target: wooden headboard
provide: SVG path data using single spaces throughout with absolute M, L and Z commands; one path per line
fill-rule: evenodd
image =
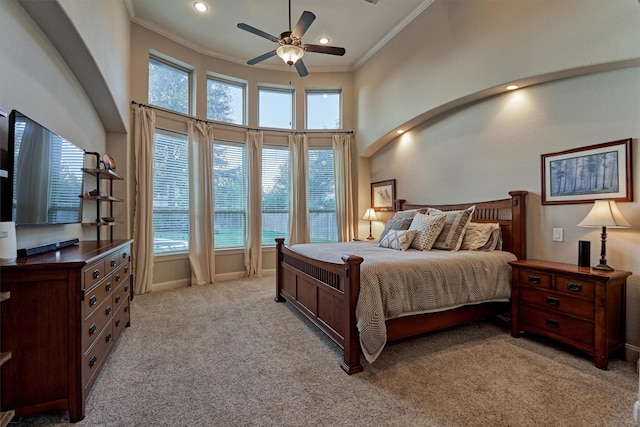
M 452 204 L 446 205 L 423 204 L 419 205 L 406 203 L 406 200 L 400 199 L 396 200 L 396 210 L 406 210 L 430 207 L 445 211 L 465 209 L 471 206 L 475 205 L 475 210 L 472 219 L 475 222 L 487 222 L 498 223 L 502 229 L 503 243 L 503 250 L 511 252 L 516 255 L 518 259 L 526 259 L 526 199 L 527 191 L 519 190 L 509 192 L 510 198 L 504 199 L 471 203 Z

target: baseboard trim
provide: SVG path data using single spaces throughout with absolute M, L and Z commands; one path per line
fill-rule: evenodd
M 177 289 L 187 287 L 191 284 L 191 279 L 181 279 L 179 280 L 171 281 L 151 284 L 150 292 L 156 292 Z M 242 272 L 233 272 L 229 273 L 224 273 L 215 275 L 215 280 L 217 281 L 234 280 L 244 278 L 246 277 L 246 273 Z M 275 276 L 277 270 L 273 269 L 267 269 L 263 271 L 262 276 Z
M 640 347 L 633 345 L 627 343 L 626 345 L 625 343 L 625 360 L 629 361 L 636 362 L 640 359 Z

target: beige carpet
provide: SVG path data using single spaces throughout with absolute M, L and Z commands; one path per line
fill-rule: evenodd
M 223 282 L 213 285 L 137 296 L 132 304 L 132 326 L 125 330 L 87 400 L 86 418 L 78 426 L 632 426 L 638 381 L 634 363 L 612 360 L 609 371 L 598 370 L 589 359 L 528 338 L 512 339 L 504 325 L 489 323 L 470 325 L 389 345 L 373 365 L 365 364 L 365 372 L 348 377 L 339 367 L 341 355 L 338 347 L 322 335 L 287 304 L 274 303 L 274 277 Z M 21 419 L 15 426 L 40 425 L 67 425 L 67 413 L 48 413 Z

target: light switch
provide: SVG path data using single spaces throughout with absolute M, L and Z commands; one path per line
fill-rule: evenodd
M 553 241 L 562 242 L 563 240 L 563 228 L 553 228 L 553 235 L 552 239 Z

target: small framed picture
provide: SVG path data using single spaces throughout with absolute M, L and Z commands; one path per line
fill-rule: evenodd
M 377 182 L 371 184 L 371 207 L 376 211 L 395 211 L 395 200 L 396 196 L 395 191 L 395 179 Z
M 598 199 L 609 199 L 619 201 L 632 201 L 632 172 L 631 139 L 626 139 L 541 155 L 542 171 L 542 204 L 590 203 Z

